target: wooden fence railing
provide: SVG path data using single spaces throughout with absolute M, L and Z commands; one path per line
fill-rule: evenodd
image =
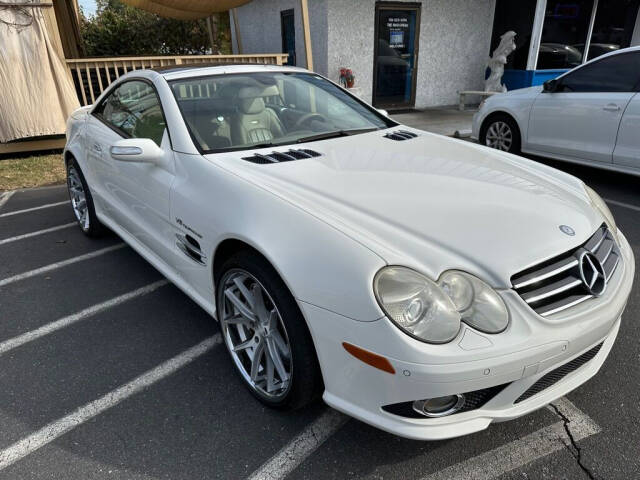
M 213 64 L 246 63 L 282 65 L 287 62 L 288 54 L 253 54 L 251 55 L 199 55 L 122 57 L 67 59 L 66 63 L 70 70 L 81 105 L 86 105 L 94 103 L 96 98 L 115 80 L 129 71 L 156 67 L 200 63 Z

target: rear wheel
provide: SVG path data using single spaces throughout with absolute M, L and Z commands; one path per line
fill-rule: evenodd
M 504 114 L 499 115 L 495 115 L 486 120 L 482 128 L 480 139 L 480 143 L 492 148 L 511 153 L 520 153 L 521 141 L 519 129 L 514 119 L 508 115 Z
M 102 235 L 106 228 L 101 224 L 97 218 L 91 193 L 80 168 L 75 159 L 72 158 L 67 165 L 67 185 L 72 208 L 79 225 L 84 234 L 91 237 L 96 237 Z
M 294 408 L 302 407 L 317 398 L 322 390 L 322 381 L 314 347 L 304 319 L 295 300 L 271 265 L 260 255 L 252 251 L 238 252 L 225 262 L 217 279 L 217 310 L 223 337 L 229 353 L 245 384 L 260 401 L 271 407 Z

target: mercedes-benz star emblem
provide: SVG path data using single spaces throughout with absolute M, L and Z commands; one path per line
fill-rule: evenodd
M 562 232 L 569 236 L 574 236 L 575 234 L 575 230 L 571 227 L 567 225 L 560 225 L 559 228 Z
M 605 291 L 607 284 L 606 276 L 603 266 L 595 255 L 589 251 L 585 250 L 580 254 L 578 259 L 579 263 L 579 268 L 581 279 L 586 289 L 594 296 L 600 296 Z

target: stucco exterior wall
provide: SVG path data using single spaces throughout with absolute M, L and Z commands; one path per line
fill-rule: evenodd
M 495 0 L 421 0 L 421 7 L 421 18 L 415 107 L 419 108 L 458 104 L 457 90 L 482 90 L 486 63 L 488 58 L 495 5 Z M 376 0 L 309 0 L 314 70 L 337 82 L 340 67 L 351 68 L 356 76 L 356 85 L 360 90 L 365 101 L 372 102 L 374 53 L 375 9 Z M 300 4 L 300 0 L 256 0 L 237 9 L 244 53 L 264 53 L 281 51 L 280 11 L 293 8 L 295 13 L 297 66 L 306 66 Z
M 495 5 L 495 0 L 422 0 L 421 5 L 421 18 L 415 107 L 419 108 L 458 104 L 457 90 L 482 90 L 486 63 L 489 52 Z M 356 76 L 356 85 L 362 89 L 365 101 L 372 101 L 375 16 L 375 0 L 361 0 L 349 2 L 342 0 L 328 0 L 328 71 L 330 79 L 337 80 L 340 67 L 351 68 Z
M 338 83 L 341 68 L 350 68 L 356 77 L 355 85 L 361 93 L 362 99 L 370 103 L 372 99 L 374 32 L 375 8 L 375 0 L 359 0 L 355 1 L 333 0 L 328 0 L 328 70 L 327 77 Z
M 243 53 L 277 53 L 282 51 L 281 21 L 280 12 L 289 9 L 294 9 L 295 33 L 295 40 L 297 65 L 306 69 L 306 58 L 300 0 L 257 0 L 236 9 L 238 16 L 238 23 L 242 41 Z M 310 27 L 314 70 L 322 74 L 327 74 L 327 0 L 308 0 L 309 7 Z M 238 53 L 233 18 L 231 17 L 233 53 Z

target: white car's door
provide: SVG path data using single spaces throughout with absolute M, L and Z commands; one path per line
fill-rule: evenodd
M 614 150 L 613 159 L 614 164 L 629 167 L 636 167 L 640 172 L 640 94 L 636 94 L 629 103 L 623 115 L 618 134 L 616 145 Z
M 115 222 L 165 261 L 170 261 L 174 253 L 170 215 L 170 190 L 175 176 L 174 155 L 159 98 L 152 84 L 144 79 L 134 79 L 123 82 L 101 101 L 93 112 L 88 125 L 86 144 L 93 157 L 94 183 L 92 187 L 99 195 L 106 214 Z M 150 138 L 164 150 L 166 158 L 162 165 L 151 163 L 136 163 L 116 160 L 109 151 L 115 143 L 125 138 Z
M 632 52 L 606 57 L 580 67 L 558 79 L 557 88 L 553 93 L 545 91 L 538 95 L 531 108 L 528 131 L 526 142 L 528 150 L 594 161 L 611 163 L 619 125 L 625 108 L 635 93 L 640 75 L 639 53 Z

